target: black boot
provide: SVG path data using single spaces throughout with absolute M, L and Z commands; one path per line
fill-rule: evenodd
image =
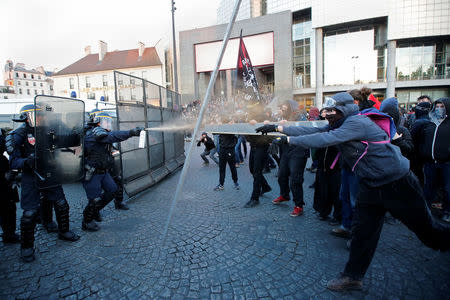
M 47 232 L 49 233 L 53 233 L 58 232 L 58 228 L 57 224 L 53 221 L 49 222 L 51 223 L 43 223 L 42 225 Z
M 53 202 L 49 201 L 44 192 L 40 197 L 40 214 L 41 222 L 43 226 L 49 233 L 52 232 L 57 232 L 57 226 L 55 222 L 53 220 Z
M 253 199 L 252 199 L 246 203 L 244 207 L 246 208 L 250 208 L 254 207 L 259 204 L 259 200 Z
M 26 262 L 30 262 L 35 259 L 34 252 L 34 232 L 36 224 L 36 218 L 37 214 L 38 214 L 36 210 L 24 210 L 21 220 L 21 256 L 22 260 Z
M 97 231 L 99 230 L 99 226 L 95 223 L 94 218 L 95 214 L 99 212 L 97 208 L 101 199 L 102 198 L 96 198 L 94 199 L 89 201 L 88 205 L 84 208 L 83 214 L 82 229 L 86 231 Z
M 120 210 L 129 210 L 129 208 L 125 203 L 119 202 L 120 203 L 115 202 L 115 209 Z
M 99 211 L 95 211 L 93 219 L 97 222 L 102 222 L 103 220 L 101 215 Z
M 58 238 L 62 240 L 73 241 L 77 241 L 80 237 L 76 234 L 73 232 L 69 230 L 69 206 L 66 199 L 64 198 L 60 198 L 62 199 L 57 200 L 54 205 L 55 209 L 56 218 L 58 222 L 58 227 L 59 231 Z

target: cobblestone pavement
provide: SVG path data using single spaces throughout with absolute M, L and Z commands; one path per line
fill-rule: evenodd
M 348 256 L 344 240 L 329 235 L 332 226 L 318 220 L 312 210 L 312 189 L 307 188 L 313 182 L 313 175 L 307 171 L 304 185 L 306 206 L 305 216 L 293 218 L 288 215 L 294 204 L 275 206 L 270 201 L 277 196 L 278 187 L 274 171 L 265 175 L 274 190 L 261 198 L 261 204 L 255 208 L 243 209 L 251 193 L 251 179 L 247 164 L 238 169 L 241 187 L 239 191 L 233 190 L 228 169 L 224 191 L 214 192 L 213 188 L 218 182 L 218 168 L 212 163 L 208 166 L 202 166 L 198 147 L 182 196 L 175 210 L 166 243 L 162 244 L 161 235 L 180 172 L 167 179 L 144 194 L 130 201 L 130 211 L 117 211 L 110 207 L 104 210 L 100 232 L 86 233 L 80 230 L 82 206 L 86 203 L 84 192 L 79 184 L 64 186 L 71 208 L 72 227 L 82 236 L 77 243 L 64 242 L 38 228 L 36 239 L 36 262 L 23 264 L 19 259 L 19 245 L 0 245 L 0 299 L 29 298 L 51 299 L 56 298 L 80 299 L 86 298 L 130 299 L 153 298 L 249 299 L 253 298 L 298 299 L 448 299 L 450 288 L 450 255 L 436 252 L 423 246 L 415 236 L 402 225 L 385 224 L 376 254 L 365 278 L 363 291 L 343 294 L 328 291 L 325 286 L 327 281 L 342 271 Z

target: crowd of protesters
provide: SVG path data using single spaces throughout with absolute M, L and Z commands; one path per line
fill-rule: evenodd
M 222 157 L 219 149 L 220 181 L 215 191 L 224 190 L 225 166 L 229 164 L 233 180 L 237 186 L 237 174 L 233 162 L 238 166 L 243 163 L 242 146 L 250 143 L 249 169 L 254 179 L 252 197 L 245 207 L 255 207 L 259 202 L 259 196 L 272 190 L 263 174 L 278 166 L 278 197 L 271 202 L 276 205 L 293 199 L 294 207 L 290 217 L 302 216 L 305 203 L 303 197 L 303 179 L 308 156 L 314 161 L 309 169 L 315 173 L 314 192 L 313 209 L 320 221 L 328 222 L 333 226 L 329 233 L 347 239 L 347 246 L 351 251 L 350 259 L 342 276 L 329 283 L 329 288 L 337 290 L 361 288 L 362 279 L 374 253 L 383 221 L 393 224 L 403 221 L 430 248 L 448 251 L 450 214 L 450 119 L 448 115 L 450 108 L 450 98 L 441 98 L 434 101 L 428 96 L 419 97 L 412 113 L 408 114 L 400 108 L 397 98 L 389 98 L 379 102 L 368 87 L 337 94 L 333 101 L 343 106 L 341 110 L 325 106 L 320 110 L 315 107 L 310 108 L 308 113 L 293 100 L 284 101 L 274 112 L 264 103 L 250 104 L 247 109 L 239 101 L 239 109 L 226 118 L 222 116 L 218 123 L 236 122 L 265 123 L 263 127 L 259 128 L 261 132 L 279 131 L 285 121 L 328 120 L 327 133 L 286 127 L 282 133 L 289 135 L 308 135 L 312 141 L 291 142 L 285 137 L 274 140 L 274 136 L 259 136 L 251 135 L 228 138 Z M 344 123 L 352 124 L 356 141 L 351 141 L 339 135 Z M 211 110 L 221 116 L 227 105 L 223 98 L 211 104 Z M 345 143 L 357 143 L 353 152 L 346 149 Z M 400 194 L 402 198 L 390 203 L 382 202 Z M 382 199 L 375 199 L 370 193 L 384 195 Z M 371 240 L 364 239 L 361 234 L 367 234 Z M 367 117 L 362 121 L 354 115 Z M 224 138 L 220 135 L 218 149 Z M 324 135 L 323 141 L 319 139 L 318 135 Z M 324 136 L 331 132 L 336 136 Z M 409 196 L 410 203 L 403 201 Z M 204 133 L 208 141 L 213 141 Z

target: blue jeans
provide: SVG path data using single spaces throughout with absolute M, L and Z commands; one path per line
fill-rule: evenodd
M 340 189 L 339 198 L 342 204 L 342 227 L 346 229 L 346 230 L 350 230 L 351 228 L 354 211 L 355 206 L 357 198 L 358 190 L 358 179 L 355 174 L 349 170 L 342 169 L 341 183 Z
M 236 163 L 240 163 L 244 162 L 244 158 L 241 149 L 241 145 L 243 141 L 243 137 L 239 135 L 237 143 L 235 147 L 235 153 Z
M 450 162 L 446 162 L 444 163 L 425 163 L 424 168 L 425 182 L 424 187 L 424 191 L 425 197 L 430 208 L 431 206 L 431 202 L 436 198 L 436 193 L 442 186 L 444 189 L 443 209 L 446 213 L 450 211 Z

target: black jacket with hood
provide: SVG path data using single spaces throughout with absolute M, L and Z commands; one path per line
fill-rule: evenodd
M 337 102 L 335 109 L 341 111 L 344 116 L 344 120 L 340 126 L 334 129 L 329 126 L 318 128 L 310 127 L 292 126 L 283 128 L 283 132 L 290 137 L 290 143 L 310 148 L 318 148 L 336 145 L 341 153 L 341 156 L 345 163 L 351 166 L 361 181 L 372 187 L 376 187 L 393 182 L 407 175 L 409 171 L 409 161 L 401 154 L 400 149 L 389 142 L 383 143 L 369 143 L 372 142 L 383 142 L 389 140 L 388 134 L 367 116 L 358 114 L 358 106 L 353 103 L 353 98 L 346 92 L 336 94 L 332 98 Z M 366 147 L 361 141 L 368 141 L 370 146 Z
M 204 143 L 205 147 L 206 150 L 209 151 L 215 148 L 217 148 L 216 147 L 213 140 L 206 134 L 206 141 L 202 138 L 197 144 L 198 147 L 201 146 L 201 143 Z M 201 134 L 203 135 L 206 133 Z
M 440 98 L 433 103 L 432 108 L 429 114 L 430 119 L 419 123 L 417 121 L 411 132 L 414 144 L 418 145 L 418 154 L 423 161 L 428 162 L 446 162 L 450 161 L 450 119 L 449 115 L 450 109 L 450 98 Z M 441 121 L 438 120 L 435 115 L 435 108 L 437 103 L 443 103 L 445 108 L 445 118 Z

